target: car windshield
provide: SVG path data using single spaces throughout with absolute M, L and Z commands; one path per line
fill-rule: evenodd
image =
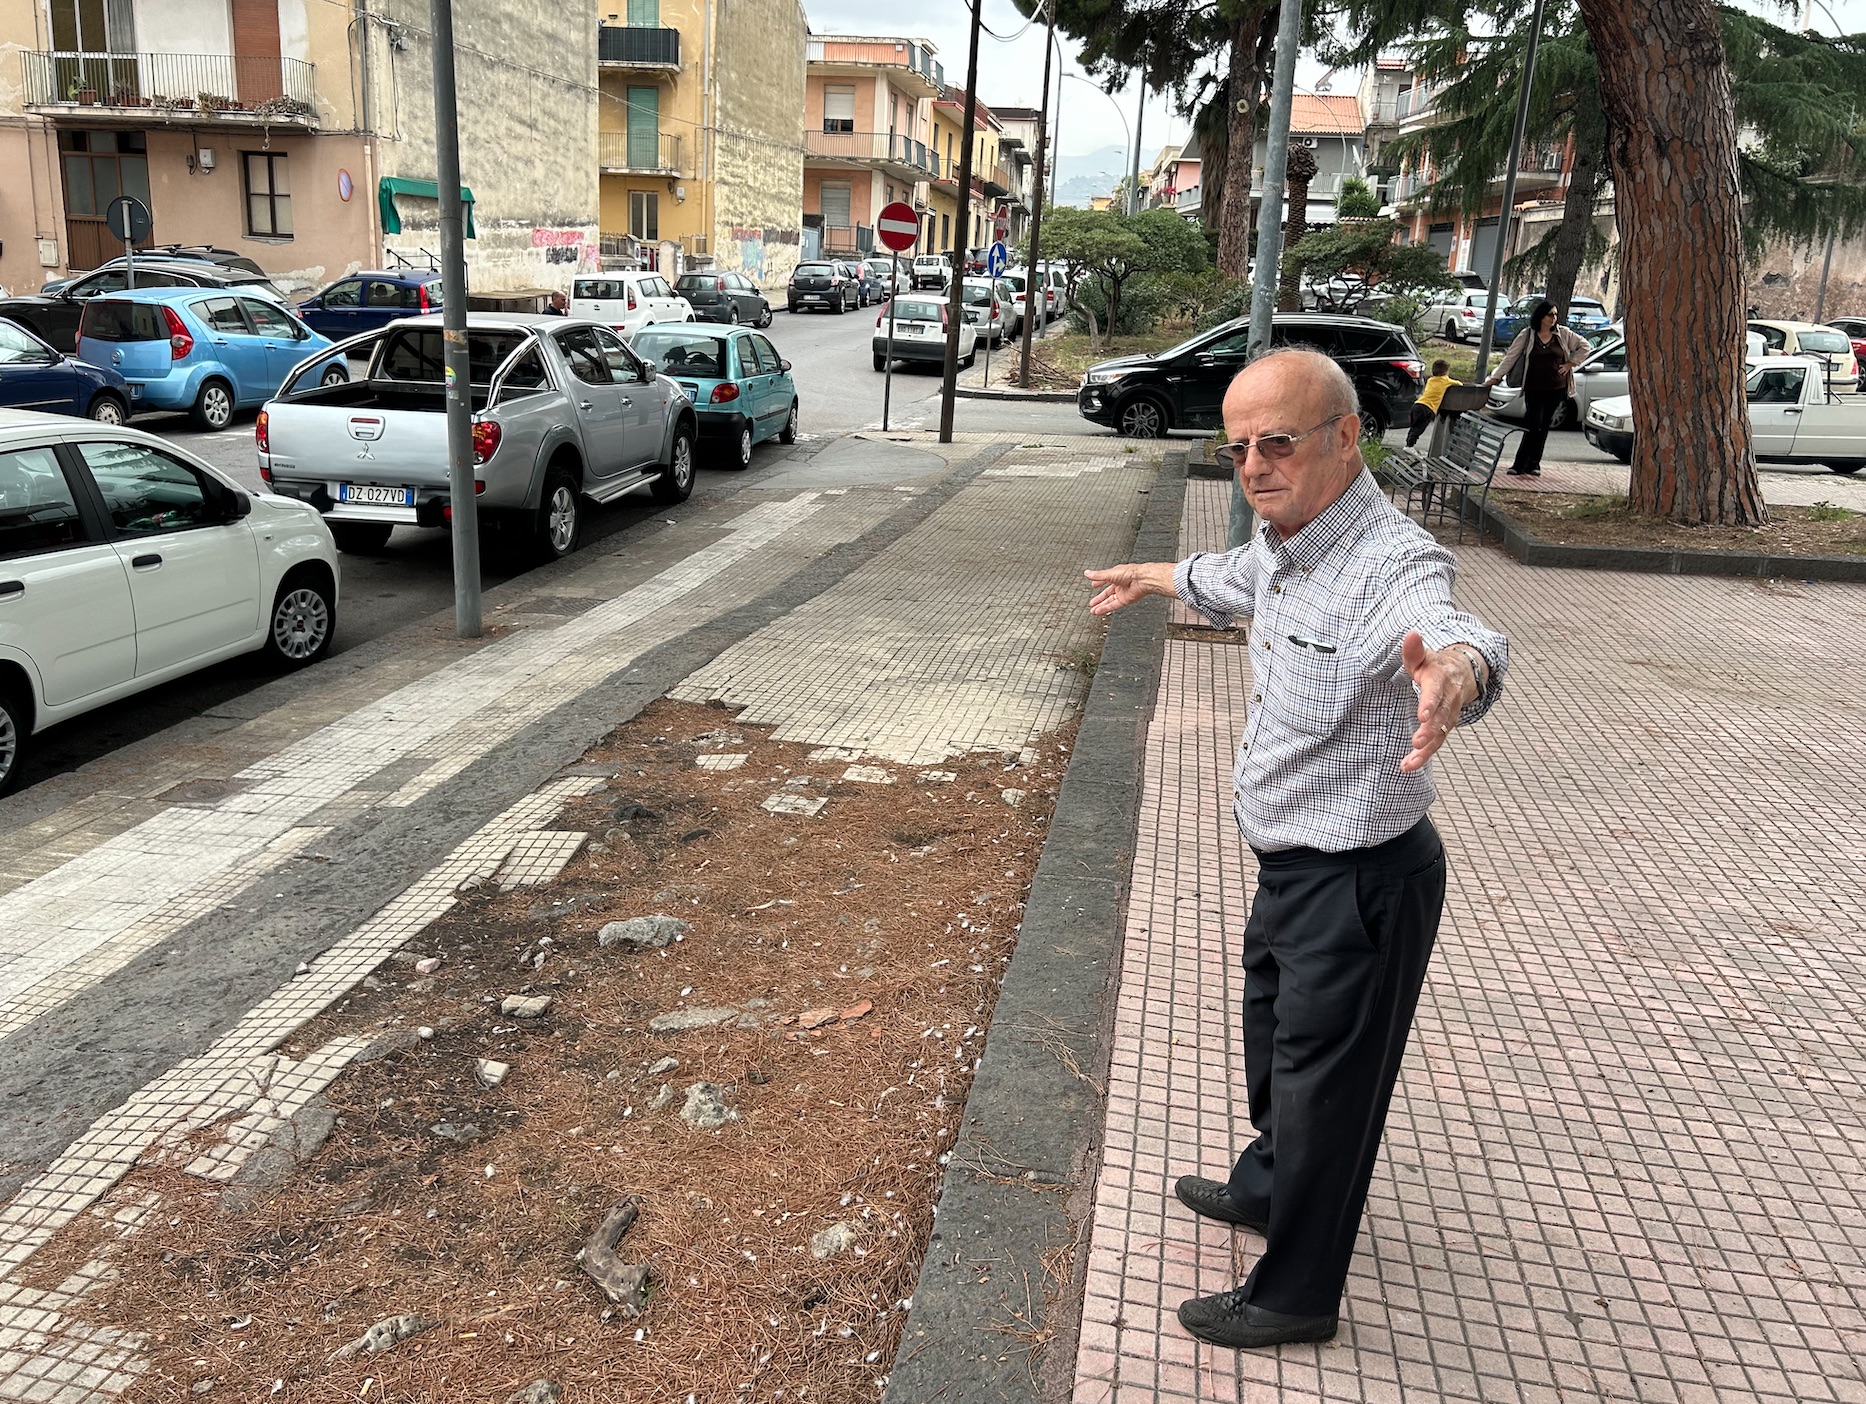
M 902 298 L 897 300 L 893 316 L 900 320 L 913 320 L 936 321 L 941 319 L 941 303 L 914 300 Z
M 825 263 L 800 263 L 797 267 L 797 275 L 819 276 L 830 276 L 835 274 L 838 270 L 833 264 Z
M 994 286 L 987 282 L 979 282 L 968 280 L 964 289 L 964 300 L 967 306 L 981 306 L 990 304 L 994 297 Z
M 117 342 L 140 342 L 166 340 L 168 335 L 157 309 L 150 304 L 101 299 L 90 302 L 84 309 L 80 330 L 81 338 Z
M 42 363 L 53 355 L 36 338 L 11 322 L 0 320 L 0 364 Z
M 1015 292 L 1025 292 L 1026 286 L 1024 275 L 1017 273 L 1008 273 L 1001 276 L 1003 281 L 1009 283 Z
M 683 293 L 698 291 L 712 292 L 723 290 L 724 278 L 715 274 L 689 274 L 681 275 L 676 284 L 677 289 Z
M 1845 354 L 1851 352 L 1851 343 L 1844 335 L 1836 331 L 1820 331 L 1804 330 L 1796 333 L 1797 344 L 1801 350 L 1807 352 Z
M 446 381 L 441 328 L 404 328 L 393 333 L 382 355 L 379 374 L 384 379 L 401 382 L 441 384 Z M 514 351 L 528 339 L 524 333 L 516 331 L 480 331 L 469 329 L 468 336 L 471 384 L 490 384 L 494 371 Z
M 724 340 L 716 336 L 698 335 L 671 329 L 650 328 L 633 336 L 631 344 L 638 354 L 656 360 L 663 371 L 672 376 L 720 378 L 725 377 L 726 355 Z
M 620 280 L 596 279 L 583 279 L 573 282 L 572 297 L 579 300 L 620 300 L 626 296 L 625 284 Z
M 1604 311 L 1603 303 L 1590 299 L 1577 297 L 1570 300 L 1570 312 L 1583 311 L 1596 315 L 1601 315 Z

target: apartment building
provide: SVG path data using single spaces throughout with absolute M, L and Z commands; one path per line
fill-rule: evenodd
M 153 244 L 211 244 L 244 252 L 290 291 L 313 289 L 347 272 L 404 257 L 423 262 L 439 251 L 428 18 L 424 0 L 382 0 L 368 9 L 293 0 L 17 0 L 0 8 L 0 197 L 0 283 L 15 292 L 96 265 L 121 251 L 103 223 L 109 201 L 123 192 L 143 199 L 153 213 Z M 594 6 L 545 11 L 504 0 L 485 0 L 456 17 L 463 183 L 473 196 L 468 278 L 476 291 L 564 285 L 580 258 L 595 256 L 597 181 L 563 156 L 594 147 L 595 55 L 562 41 L 567 24 L 595 32 Z
M 943 168 L 932 144 L 932 104 L 944 94 L 944 74 L 933 45 L 925 40 L 884 36 L 826 35 L 809 39 L 804 104 L 802 206 L 806 253 L 864 255 L 877 250 L 873 226 L 882 207 L 897 200 L 911 205 L 924 216 L 929 212 L 928 190 Z
M 1307 222 L 1311 227 L 1335 222 L 1335 204 L 1343 179 L 1364 174 L 1365 125 L 1357 97 L 1297 93 L 1293 96 L 1289 140 L 1307 147 L 1316 159 L 1318 170 L 1309 187 Z M 1252 198 L 1254 210 L 1262 198 L 1268 137 L 1260 133 L 1254 146 Z
M 595 168 L 600 173 L 601 253 L 607 266 L 653 266 L 670 275 L 695 264 L 743 272 L 765 286 L 782 285 L 801 255 L 804 157 L 796 116 L 805 107 L 807 22 L 799 0 L 623 0 L 624 8 L 610 10 L 606 0 L 594 31 L 600 96 Z
M 959 229 L 959 162 L 968 138 L 964 129 L 966 93 L 955 88 L 933 104 L 933 137 L 943 170 L 931 185 L 928 216 L 922 234 L 922 250 L 951 252 L 955 257 L 1009 235 L 1013 178 L 1001 155 L 1002 126 L 987 104 L 980 100 L 974 102 L 974 123 L 970 138 L 973 146 L 968 228 Z

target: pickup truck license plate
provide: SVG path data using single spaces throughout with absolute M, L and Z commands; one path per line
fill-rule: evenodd
M 344 483 L 339 485 L 338 502 L 362 505 L 415 506 L 415 492 L 412 488 L 359 485 Z

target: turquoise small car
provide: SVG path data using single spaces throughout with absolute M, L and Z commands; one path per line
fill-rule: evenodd
M 789 445 L 797 439 L 799 403 L 789 361 L 781 358 L 766 334 L 723 324 L 694 322 L 654 324 L 642 329 L 629 338 L 632 348 L 680 386 L 694 405 L 702 443 L 711 444 L 723 465 L 737 470 L 751 466 L 754 445 L 770 438 Z

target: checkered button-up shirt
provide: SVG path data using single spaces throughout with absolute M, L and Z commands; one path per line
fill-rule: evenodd
M 1178 564 L 1173 579 L 1178 596 L 1220 628 L 1248 620 L 1254 692 L 1234 772 L 1234 812 L 1246 841 L 1260 851 L 1307 847 L 1334 852 L 1378 844 L 1402 834 L 1423 818 L 1436 796 L 1430 765 L 1407 775 L 1399 769 L 1417 726 L 1417 693 L 1400 660 L 1403 638 L 1416 629 L 1430 651 L 1465 642 L 1478 650 L 1490 666 L 1486 693 L 1460 716 L 1466 724 L 1483 716 L 1499 695 L 1507 665 L 1507 641 L 1452 603 L 1455 566 L 1450 553 L 1387 500 L 1364 469 L 1342 497 L 1287 540 L 1266 522 L 1252 541 L 1230 554 L 1199 553 Z

